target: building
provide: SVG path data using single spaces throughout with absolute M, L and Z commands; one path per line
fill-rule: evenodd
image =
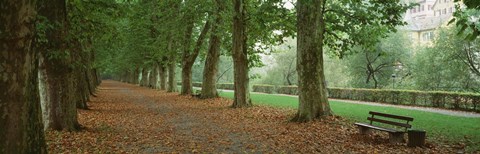
M 407 11 L 404 17 L 404 21 L 406 21 L 408 25 L 404 28 L 408 33 L 409 36 L 414 43 L 413 46 L 420 46 L 427 45 L 431 44 L 435 36 L 435 30 L 442 26 L 446 26 L 448 22 L 452 19 L 453 13 L 455 11 L 455 7 L 454 0 L 413 0 L 412 2 L 418 3 L 419 5 Z

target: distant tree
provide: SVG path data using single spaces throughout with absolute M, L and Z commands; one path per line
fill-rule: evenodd
M 466 59 L 468 55 L 464 50 L 470 50 L 469 48 L 473 42 L 465 41 L 462 36 L 456 35 L 455 31 L 450 28 L 440 29 L 439 34 L 432 47 L 428 47 L 418 52 L 415 56 L 415 66 L 412 71 L 416 89 L 427 90 L 459 91 L 476 91 L 480 90 L 480 80 L 479 76 L 475 76 L 471 69 L 469 68 L 468 59 Z
M 394 33 L 389 35 L 387 38 L 383 39 L 377 44 L 372 47 L 360 47 L 356 49 L 361 51 L 360 52 L 351 56 L 346 59 L 348 66 L 348 70 L 349 74 L 355 78 L 355 80 L 351 80 L 351 84 L 355 87 L 364 88 L 382 88 L 387 85 L 391 84 L 391 75 L 395 74 L 395 78 L 401 78 L 399 71 L 405 67 L 407 63 L 406 62 L 412 55 L 408 40 L 403 33 Z M 401 68 L 394 68 L 396 67 L 403 67 Z

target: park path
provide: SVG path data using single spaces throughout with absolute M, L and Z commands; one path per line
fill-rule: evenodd
M 170 93 L 109 80 L 103 82 L 96 97 L 93 97 L 89 104 L 90 110 L 79 110 L 78 118 L 83 130 L 76 132 L 62 132 L 50 131 L 46 132 L 46 138 L 50 153 L 452 153 L 451 148 L 431 143 L 425 148 L 407 148 L 406 144 L 392 145 L 388 142 L 388 135 L 380 132 L 367 136 L 359 135 L 356 129 L 351 122 L 340 117 L 330 117 L 317 121 L 306 123 L 292 123 L 287 121 L 295 114 L 295 110 L 260 106 L 250 108 L 236 109 L 230 108 L 231 100 L 220 98 L 203 100 L 188 96 L 180 96 L 176 93 Z

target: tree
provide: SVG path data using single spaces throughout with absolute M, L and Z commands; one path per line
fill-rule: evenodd
M 328 116 L 332 114 L 327 97 L 327 92 L 323 69 L 323 56 L 324 30 L 326 25 L 323 17 L 324 15 L 325 0 L 312 0 L 314 1 L 301 0 L 297 1 L 297 29 L 298 33 L 297 44 L 297 66 L 299 81 L 298 90 L 299 88 L 299 108 L 297 113 L 293 119 L 293 121 L 303 122 L 312 120 L 315 118 L 323 116 Z
M 294 14 L 292 10 L 283 7 L 284 3 L 282 0 L 273 0 L 269 1 L 255 0 L 247 1 L 239 0 L 235 0 L 233 4 L 233 23 L 232 56 L 234 63 L 234 76 L 235 94 L 233 106 L 234 108 L 251 106 L 251 102 L 249 96 L 249 81 L 251 77 L 249 75 L 249 69 L 253 67 L 259 67 L 263 65 L 261 62 L 261 57 L 257 54 L 269 52 L 272 46 L 277 45 L 284 42 L 284 37 L 291 37 L 295 35 L 294 30 Z
M 195 43 L 193 51 L 190 50 L 191 47 L 190 47 L 192 36 L 194 26 L 193 15 L 194 11 L 190 12 L 186 12 L 185 18 L 187 24 L 185 34 L 185 41 L 183 45 L 184 46 L 184 50 L 182 60 L 182 87 L 181 94 L 184 95 L 192 94 L 192 67 L 199 53 L 203 43 L 210 28 L 211 27 L 210 22 L 207 17 L 205 24 L 202 29 Z
M 353 87 L 366 88 L 382 88 L 390 84 L 391 75 L 395 74 L 397 78 L 401 78 L 400 76 L 402 69 L 394 67 L 400 67 L 405 68 L 408 64 L 407 60 L 411 57 L 410 51 L 409 44 L 411 44 L 404 35 L 403 33 L 392 33 L 387 38 L 383 39 L 378 43 L 371 47 L 358 47 L 359 53 L 350 56 L 346 58 L 349 74 L 351 76 L 355 78 L 355 80 L 351 80 L 351 84 Z
M 438 36 L 431 47 L 427 47 L 418 52 L 415 56 L 415 66 L 412 71 L 415 88 L 421 90 L 440 91 L 438 90 L 447 91 L 463 91 L 478 92 L 479 90 L 480 81 L 479 76 L 474 75 L 475 73 L 470 69 L 465 51 L 472 42 L 464 40 L 464 36 L 456 35 L 454 28 L 443 28 L 439 30 Z
M 465 34 L 465 40 L 472 41 L 476 39 L 480 36 L 480 24 L 479 20 L 480 10 L 480 1 L 476 0 L 456 0 L 453 2 L 457 3 L 456 8 L 456 12 L 454 12 L 454 16 L 455 18 L 450 21 L 449 24 L 455 22 L 457 27 L 461 27 L 461 28 L 458 34 Z M 465 6 L 462 6 L 460 2 L 464 2 L 463 3 Z
M 209 44 L 207 56 L 203 73 L 203 82 L 202 87 L 201 98 L 211 98 L 218 97 L 216 86 L 216 78 L 218 70 L 218 66 L 220 59 L 220 51 L 221 39 L 220 34 L 221 36 L 222 17 L 222 13 L 225 9 L 225 5 L 223 0 L 214 0 L 215 2 L 216 9 L 214 13 L 214 22 L 212 26 L 209 40 Z
M 275 48 L 275 52 L 272 54 L 273 60 L 273 64 L 267 70 L 266 76 L 262 79 L 262 83 L 277 85 L 297 85 L 298 80 L 297 79 L 296 58 L 296 39 L 290 39 L 285 42 L 285 44 Z
M 248 68 L 247 47 L 247 35 L 245 30 L 247 25 L 246 26 L 246 21 L 245 17 L 246 13 L 245 0 L 234 0 L 233 30 L 233 40 L 232 57 L 234 61 L 234 101 L 232 107 L 237 108 L 247 107 L 252 105 L 249 92 L 249 77 L 248 73 L 249 67 Z
M 395 26 L 404 24 L 402 21 L 402 13 L 408 9 L 408 5 L 401 5 L 398 0 L 394 1 L 336 1 L 314 0 L 299 0 L 296 5 L 297 11 L 297 68 L 299 80 L 299 107 L 297 113 L 292 121 L 302 122 L 309 121 L 320 117 L 332 115 L 328 101 L 323 62 L 323 51 L 326 46 L 337 56 L 342 57 L 347 54 L 354 45 L 363 44 L 374 44 L 379 38 L 384 37 L 389 31 L 395 31 Z
M 41 110 L 38 89 L 38 80 L 37 78 L 38 68 L 37 64 L 38 60 L 38 53 L 31 48 L 35 29 L 34 23 L 36 7 L 36 0 L 19 1 L 13 0 L 4 0 L 0 2 L 0 36 L 0 88 L 0 109 L 1 113 L 0 120 L 0 153 L 46 153 L 46 146 L 44 137 L 43 126 L 41 119 Z
M 40 63 L 39 82 L 40 92 L 44 125 L 46 130 L 66 130 L 71 131 L 79 129 L 80 125 L 77 120 L 76 99 L 78 99 L 74 83 L 76 79 L 74 67 L 75 58 L 68 45 L 70 40 L 67 40 L 67 35 L 69 34 L 69 30 L 67 18 L 67 6 L 65 0 L 55 0 L 45 5 L 39 6 L 39 15 L 44 16 L 45 20 L 40 23 L 49 28 L 45 29 L 45 33 L 47 41 L 38 42 L 36 50 L 40 51 Z M 82 77 L 85 74 L 81 73 Z M 44 4 L 48 3 L 40 3 Z

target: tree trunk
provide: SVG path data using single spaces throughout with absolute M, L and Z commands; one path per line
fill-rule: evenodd
M 162 90 L 166 90 L 166 80 L 167 82 L 166 78 L 167 74 L 168 73 L 166 68 L 163 64 L 159 64 L 159 72 L 160 88 L 158 89 Z
M 220 48 L 221 40 L 219 36 L 219 28 L 222 23 L 221 13 L 223 12 L 224 8 L 224 0 L 215 0 L 217 8 L 217 10 L 215 13 L 215 22 L 212 26 L 209 42 L 209 47 L 203 73 L 203 80 L 202 85 L 201 98 L 205 99 L 218 97 L 218 94 L 216 86 L 216 78 L 218 70 L 218 66 L 220 55 Z
M 168 87 L 167 92 L 176 92 L 177 87 L 175 79 L 175 71 L 176 59 L 175 54 L 172 54 L 170 58 L 170 60 L 168 66 Z
M 157 84 L 158 71 L 156 70 L 158 70 L 158 66 L 155 65 L 151 71 L 150 70 L 149 77 L 149 87 L 153 89 L 155 89 Z
M 297 65 L 299 85 L 298 84 L 299 92 L 299 105 L 297 115 L 291 120 L 298 122 L 306 122 L 324 116 L 328 116 L 332 115 L 327 96 L 327 91 L 325 81 L 323 63 L 323 45 L 325 25 L 323 14 L 325 4 L 325 0 L 315 0 L 311 1 L 307 0 L 299 0 L 297 3 L 297 28 L 298 32 L 297 45 Z
M 79 72 L 77 78 L 78 85 L 76 87 L 76 93 L 78 96 L 78 97 L 75 102 L 76 102 L 76 106 L 78 109 L 82 109 L 87 110 L 88 108 L 87 103 L 89 100 L 89 93 L 85 86 L 87 83 L 84 77 L 82 76 L 81 76 L 83 72 Z
M 183 56 L 182 75 L 182 87 L 181 94 L 184 95 L 188 95 L 192 94 L 192 68 L 195 61 L 198 56 L 201 47 L 203 43 L 210 28 L 210 23 L 207 18 L 207 20 L 198 38 L 197 39 L 196 44 L 193 51 L 190 51 L 190 42 L 192 35 L 193 26 L 193 22 L 192 20 L 191 26 L 187 26 L 187 33 L 184 39 L 187 40 L 184 45 L 185 49 L 184 50 Z
M 79 129 L 79 124 L 77 120 L 76 99 L 75 74 L 73 68 L 74 63 L 79 56 L 74 53 L 70 52 L 67 40 L 68 30 L 66 2 L 65 0 L 53 0 L 39 9 L 39 15 L 45 16 L 47 19 L 47 24 L 51 24 L 56 23 L 55 26 L 51 29 L 46 30 L 46 36 L 49 42 L 40 44 L 38 50 L 41 52 L 40 57 L 39 69 L 40 94 L 44 125 L 45 130 L 62 130 L 73 131 Z
M 144 87 L 148 85 L 148 70 L 146 68 L 142 68 L 141 74 L 140 85 L 140 86 L 144 86 Z
M 0 153 L 47 153 L 42 122 L 37 78 L 38 68 L 37 62 L 38 58 L 37 52 L 31 50 L 34 32 L 35 6 L 37 1 L 33 0 L 18 1 L 16 0 L 2 0 L 0 3 L 0 36 L 0 114 Z
M 247 107 L 252 106 L 250 98 L 249 89 L 249 78 L 248 74 L 249 70 L 248 65 L 247 50 L 246 41 L 247 43 L 247 38 L 245 30 L 246 23 L 245 16 L 246 11 L 245 9 L 245 5 L 243 0 L 234 0 L 234 7 L 233 30 L 233 51 L 232 55 L 234 63 L 234 101 L 232 107 L 237 108 Z
M 140 68 L 138 67 L 136 67 L 132 75 L 132 82 L 130 83 L 136 84 L 140 84 L 139 81 L 140 81 L 139 78 L 140 72 Z

